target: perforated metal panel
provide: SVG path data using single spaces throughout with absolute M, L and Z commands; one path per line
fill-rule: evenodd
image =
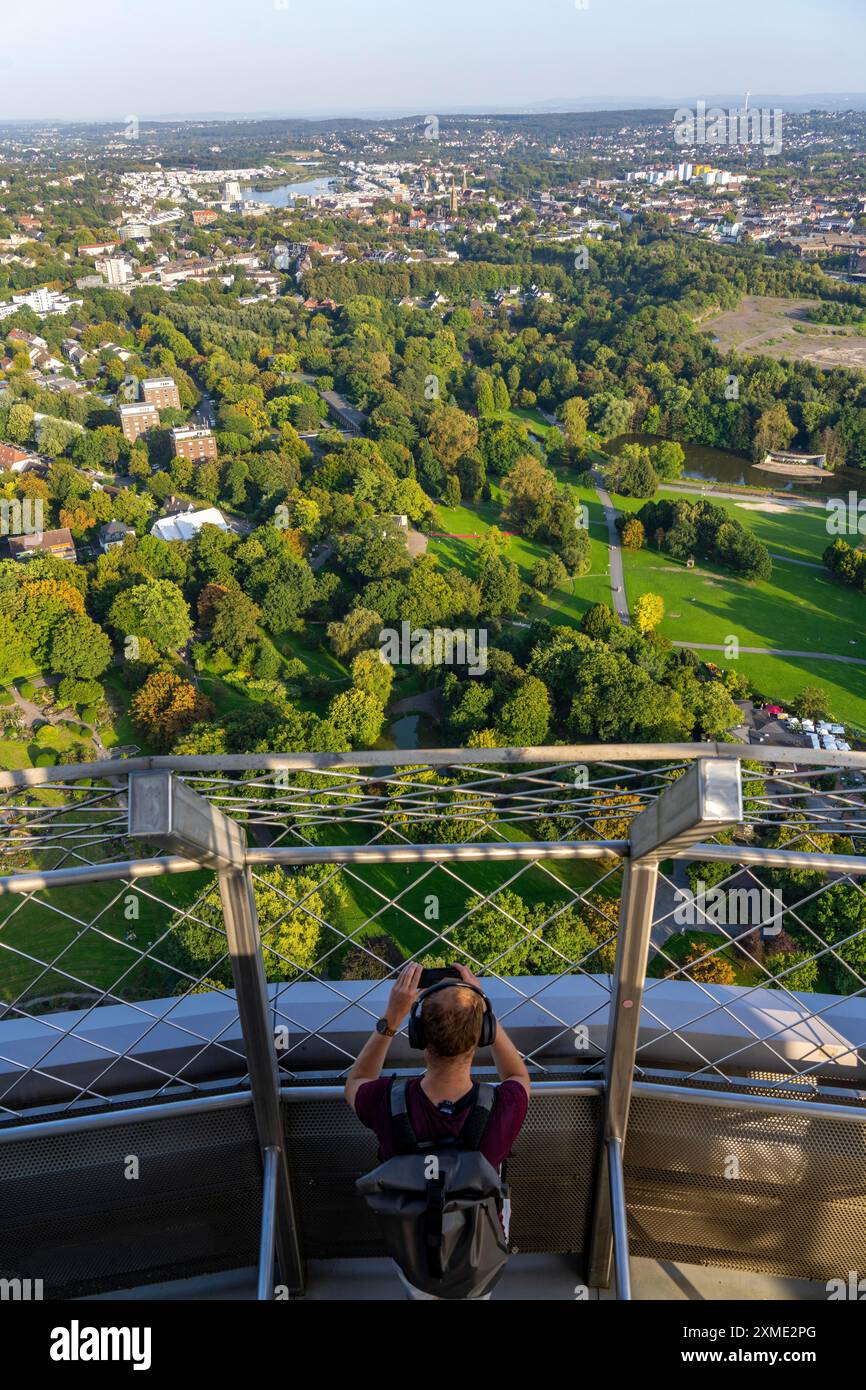
M 600 1098 L 535 1095 L 507 1170 L 513 1198 L 511 1235 L 513 1245 L 525 1252 L 582 1252 L 585 1248 L 600 1111 Z M 288 1148 L 295 1181 L 305 1255 L 314 1258 L 382 1254 L 377 1226 L 355 1188 L 356 1178 L 376 1165 L 376 1140 L 342 1101 L 301 1101 L 284 1104 Z
M 866 1124 L 833 1120 L 807 1113 L 743 1111 L 636 1096 L 632 1102 L 625 1156 L 625 1179 L 632 1255 L 743 1269 L 769 1274 L 825 1280 L 866 1268 Z
M 0 1146 L 0 1275 L 44 1280 L 45 1297 L 66 1297 L 252 1264 L 257 1258 L 261 1207 L 261 1165 L 251 1111 L 239 1108 L 122 1125 L 61 1137 L 22 1140 Z M 138 1158 L 138 1179 L 125 1178 L 130 1155 Z

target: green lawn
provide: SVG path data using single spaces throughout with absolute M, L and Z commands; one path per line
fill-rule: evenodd
M 714 565 L 701 562 L 692 570 L 655 549 L 652 543 L 641 551 L 623 551 L 626 587 L 630 607 L 643 592 L 658 593 L 664 600 L 666 613 L 659 631 L 673 641 L 724 644 L 732 635 L 744 646 L 823 652 L 866 658 L 865 603 L 862 595 L 833 581 L 825 570 L 791 562 L 796 558 L 818 564 L 829 540 L 822 510 L 764 513 L 741 507 L 737 502 L 718 503 L 755 532 L 771 551 L 788 558 L 774 559 L 771 580 L 749 583 Z M 808 657 L 800 659 L 741 654 L 737 662 L 726 662 L 723 653 L 707 655 L 721 666 L 729 664 L 749 675 L 763 693 L 790 703 L 806 684 L 819 684 L 826 689 L 834 715 L 866 725 L 866 668 Z M 640 500 L 615 497 L 614 502 L 622 511 L 637 512 L 643 504 Z
M 568 481 L 576 505 L 585 504 L 589 512 L 589 528 L 591 544 L 591 568 L 588 574 L 567 583 L 540 602 L 534 602 L 528 612 L 528 618 L 543 617 L 556 624 L 577 626 L 587 608 L 596 602 L 609 602 L 610 594 L 607 531 L 600 503 L 592 486 Z M 434 537 L 430 543 L 430 552 L 439 556 L 443 564 L 455 566 L 473 578 L 478 574 L 478 551 L 484 535 L 492 526 L 500 525 L 502 490 L 495 483 L 491 485 L 492 497 L 491 501 L 451 508 L 437 507 L 435 529 L 450 535 Z M 529 586 L 534 564 L 539 557 L 548 557 L 548 547 L 513 535 L 506 550 L 507 558 L 517 565 L 523 581 Z
M 174 875 L 162 880 L 142 880 L 136 889 L 115 881 L 38 893 L 38 900 L 23 900 L 13 896 L 0 900 L 0 997 L 7 1003 L 23 993 L 28 1001 L 56 999 L 58 995 L 81 994 L 88 987 L 116 992 L 122 998 L 136 999 L 174 993 L 178 975 L 152 962 L 141 962 L 134 949 L 146 950 L 178 919 L 172 908 L 186 908 L 213 879 L 207 872 Z M 138 904 L 139 920 L 127 919 L 127 902 L 133 896 Z M 134 941 L 126 942 L 128 933 L 135 932 Z M 95 922 L 95 929 L 85 930 L 88 922 Z

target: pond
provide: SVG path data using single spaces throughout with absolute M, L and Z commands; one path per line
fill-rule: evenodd
M 826 478 L 814 481 L 764 472 L 756 468 L 748 458 L 726 450 L 679 441 L 685 453 L 685 465 L 683 478 L 713 483 L 755 487 L 777 491 L 844 495 L 848 489 L 856 489 L 863 484 L 862 470 L 842 469 L 827 473 Z M 605 450 L 614 454 L 625 443 L 651 445 L 659 442 L 659 436 L 640 432 L 622 435 L 608 442 Z
M 257 190 L 253 188 L 243 188 L 242 193 L 243 200 L 269 204 L 276 207 L 286 207 L 291 205 L 298 196 L 312 197 L 330 193 L 334 190 L 334 180 L 326 177 L 320 177 L 300 182 L 283 184 L 267 190 Z

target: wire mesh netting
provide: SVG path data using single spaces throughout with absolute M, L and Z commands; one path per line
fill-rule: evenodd
M 604 1055 L 630 823 L 688 768 L 689 756 L 663 761 L 649 747 L 625 759 L 519 754 L 411 755 L 417 763 L 386 762 L 387 753 L 334 761 L 325 755 L 277 759 L 266 768 L 238 758 L 219 770 L 179 761 L 175 775 L 246 830 L 280 1070 L 286 1082 L 308 1075 L 311 1040 L 319 1073 L 344 1074 L 356 1055 L 350 1017 L 369 1027 L 381 1011 L 381 984 L 408 958 L 432 965 L 460 961 L 499 986 L 497 1009 L 506 1026 L 531 1007 L 540 1040 L 523 1048 L 537 1077 L 570 1063 L 571 1073 L 599 1074 Z M 245 1064 L 222 908 L 213 871 L 170 863 L 154 848 L 128 838 L 126 767 L 67 769 L 30 780 L 6 776 L 0 785 L 0 854 L 7 887 L 0 897 L 0 1119 L 13 1120 L 47 1093 L 61 1113 L 130 1089 L 129 1061 L 135 1060 L 134 1088 L 152 1099 L 197 1090 L 219 1078 L 245 1084 Z M 860 854 L 865 828 L 862 773 L 837 766 L 743 761 L 743 824 L 715 837 L 717 859 L 694 853 L 661 863 L 637 1062 L 640 1075 L 669 1048 L 685 1077 L 725 1079 L 757 1070 L 806 1079 L 862 1065 L 865 1038 L 852 1031 L 849 1005 L 866 991 L 866 898 L 849 858 Z M 743 854 L 754 846 L 821 857 L 821 868 L 742 865 Z M 753 1019 L 773 989 L 778 1015 L 768 1024 Z M 316 1017 L 299 1005 L 304 984 L 317 986 Z M 849 856 L 847 872 L 826 867 L 825 856 Z M 557 986 L 565 975 L 582 986 L 568 994 Z M 378 851 L 377 863 L 357 855 L 361 846 Z

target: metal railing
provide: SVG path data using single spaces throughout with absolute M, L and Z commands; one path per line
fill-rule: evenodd
M 107 1123 L 134 1098 L 150 1112 L 196 1098 L 206 1106 L 234 1091 L 252 1104 L 264 1168 L 260 1295 L 270 1286 L 275 1251 L 283 1284 L 300 1289 L 304 1270 L 281 1106 L 287 1095 L 334 1094 L 382 1006 L 382 982 L 407 958 L 463 960 L 495 990 L 497 1013 L 516 1037 L 542 1093 L 575 1083 L 603 1090 L 588 1281 L 606 1287 L 614 1266 L 619 1297 L 629 1297 L 625 1159 L 632 1099 L 676 1095 L 686 1102 L 866 1120 L 866 897 L 863 891 L 866 755 L 704 744 L 139 759 L 0 775 L 0 1141 Z M 759 904 L 744 922 L 718 921 L 699 885 L 690 898 L 682 873 L 690 865 L 735 899 Z M 411 1061 L 398 1038 L 396 1065 Z

